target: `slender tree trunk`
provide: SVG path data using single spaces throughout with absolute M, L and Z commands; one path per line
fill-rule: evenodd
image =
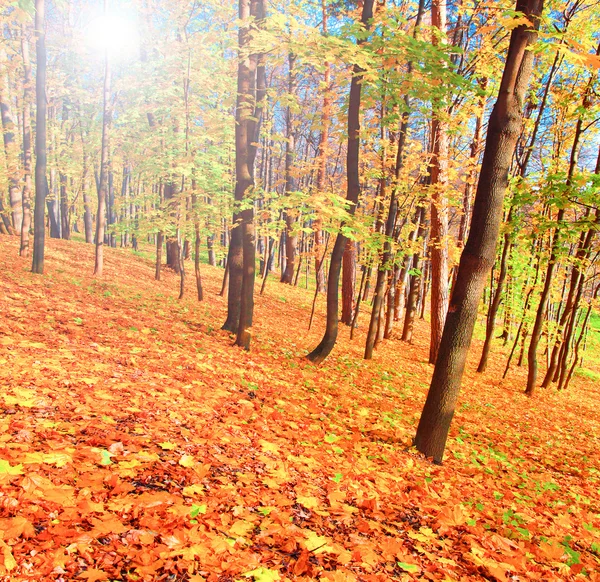
M 432 120 L 432 157 L 430 170 L 432 191 L 430 239 L 431 271 L 431 334 L 429 360 L 431 364 L 435 363 L 443 331 L 448 305 L 448 212 L 446 194 L 448 187 L 448 146 L 447 123 L 442 119 L 444 112 L 434 112 Z M 432 18 L 432 25 L 436 28 L 440 35 L 445 35 L 446 29 L 446 0 L 432 0 L 431 10 Z M 439 42 L 434 37 L 434 45 Z
M 12 220 L 11 229 L 12 233 L 16 234 L 20 234 L 22 227 L 23 214 L 22 203 L 22 195 L 19 186 L 19 170 L 17 144 L 15 140 L 15 133 L 18 129 L 16 126 L 10 106 L 10 99 L 8 93 L 8 87 L 9 79 L 7 73 L 5 79 L 6 87 L 0 80 L 0 115 L 2 123 L 4 149 L 7 168 L 9 191 L 9 199 Z
M 327 170 L 327 165 L 329 149 L 329 132 L 331 125 L 331 65 L 327 60 L 324 64 L 325 68 L 323 82 L 324 86 L 323 93 L 321 125 L 321 130 L 318 148 L 318 166 L 316 184 L 317 191 L 322 194 L 325 190 L 325 182 Z M 322 224 L 321 218 L 317 216 L 313 224 L 314 236 L 315 269 L 316 277 L 317 292 L 322 293 L 326 291 L 325 282 L 325 273 L 321 266 L 321 261 L 323 241 Z M 321 0 L 322 16 L 322 34 L 327 37 L 328 31 L 328 18 L 326 0 Z
M 538 368 L 537 352 L 547 311 L 551 287 L 561 247 L 562 234 L 561 230 L 565 214 L 565 206 L 558 209 L 556 220 L 556 227 L 554 232 L 544 285 L 541 293 L 528 351 L 528 374 L 527 385 L 525 393 L 529 396 L 533 395 L 536 387 Z M 581 115 L 577 120 L 570 158 L 569 167 L 566 183 L 567 194 L 572 186 L 573 176 L 577 166 L 580 140 L 583 130 L 583 119 Z M 590 93 L 596 76 L 592 76 L 583 97 L 583 108 L 587 109 L 591 106 Z
M 93 244 L 93 225 L 91 207 L 89 175 L 89 156 L 85 150 L 85 146 L 84 144 L 83 164 L 82 183 L 81 185 L 84 208 L 84 227 L 86 243 Z M 82 142 L 85 139 L 82 133 Z
M 348 111 L 348 124 L 347 169 L 347 192 L 346 199 L 350 204 L 348 212 L 354 214 L 360 193 L 359 165 L 361 81 L 364 71 L 359 66 L 355 64 L 351 84 Z M 330 261 L 327 291 L 327 305 L 326 328 L 323 338 L 319 344 L 307 357 L 311 362 L 318 363 L 323 361 L 333 349 L 337 338 L 338 330 L 339 281 L 344 251 L 348 239 L 339 231 L 335 241 Z M 361 19 L 363 26 L 367 28 L 373 15 L 373 6 L 374 0 L 364 0 Z
M 297 252 L 298 238 L 295 232 L 296 219 L 293 210 L 286 208 L 285 213 L 285 230 L 286 234 L 285 247 L 286 263 L 285 270 L 282 271 L 281 282 L 287 284 L 292 285 L 294 276 Z M 294 156 L 295 138 L 293 126 L 291 103 L 286 107 L 286 133 L 285 156 L 285 196 L 289 197 L 294 188 L 292 173 L 293 160 Z M 288 94 L 287 98 L 291 99 L 294 94 L 296 84 L 294 71 L 295 61 L 295 57 L 292 53 L 288 53 Z
M 377 274 L 371 317 L 366 343 L 364 358 L 371 359 L 376 338 L 376 331 L 379 327 L 379 320 L 386 278 L 392 257 L 392 248 L 390 240 L 393 234 L 398 210 L 397 193 L 399 186 L 398 182 L 404 159 L 404 149 L 407 136 L 409 117 L 408 111 L 410 106 L 409 98 L 405 97 L 406 112 L 403 114 L 400 126 L 398 145 L 395 168 L 395 182 L 392 189 L 385 229 L 386 239 Z
M 22 56 L 24 73 L 23 96 L 23 150 L 24 184 L 22 194 L 23 217 L 21 233 L 20 255 L 27 258 L 29 254 L 31 219 L 32 166 L 31 116 L 32 88 L 32 74 L 31 70 L 29 40 L 27 33 L 27 27 L 23 24 L 21 29 L 22 33 L 21 38 Z
M 421 251 L 417 250 L 412 257 L 411 271 L 408 295 L 406 304 L 405 315 L 403 325 L 402 340 L 412 344 L 412 338 L 419 293 L 422 283 L 421 260 Z M 415 219 L 415 227 L 417 231 L 417 240 L 422 241 L 425 235 L 425 208 L 420 204 L 416 210 L 417 216 Z
M 59 175 L 60 188 L 61 232 L 61 238 L 65 240 L 70 240 L 71 234 L 71 227 L 69 218 L 69 208 L 67 184 L 67 176 L 61 172 Z
M 101 148 L 101 156 L 100 177 L 98 191 L 98 203 L 96 219 L 96 242 L 94 275 L 100 277 L 103 275 L 103 253 L 106 219 L 106 208 L 108 184 L 109 140 L 109 136 L 111 117 L 110 105 L 111 89 L 111 73 L 108 49 L 105 49 L 104 62 L 105 67 L 104 74 L 103 105 L 103 114 Z M 104 0 L 104 13 L 108 14 L 108 0 Z
M 513 207 L 511 207 L 507 218 L 508 228 L 504 235 L 504 241 L 497 284 L 488 312 L 486 328 L 486 335 L 479 364 L 477 370 L 480 374 L 485 371 L 493 337 L 495 322 L 498 310 L 503 297 L 502 293 L 508 269 L 508 261 L 511 248 L 509 230 L 511 222 Z
M 36 77 L 36 127 L 35 150 L 36 155 L 35 178 L 34 234 L 32 269 L 32 273 L 43 274 L 44 270 L 45 221 L 45 202 L 47 190 L 46 169 L 47 160 L 46 147 L 46 119 L 47 115 L 46 94 L 46 57 L 45 34 L 46 21 L 45 16 L 45 0 L 35 0 L 35 25 L 37 62 Z
M 156 250 L 155 273 L 155 280 L 160 281 L 161 279 L 162 255 L 163 246 L 164 240 L 164 235 L 162 231 L 159 231 L 156 236 Z
M 348 239 L 344 250 L 342 261 L 342 304 L 341 323 L 347 325 L 351 325 L 354 308 L 354 296 L 356 277 L 356 257 L 357 251 L 355 241 Z
M 416 448 L 436 462 L 441 463 L 451 422 L 454 412 L 482 293 L 486 278 L 493 264 L 501 219 L 504 194 L 508 184 L 509 169 L 522 124 L 522 110 L 533 62 L 533 54 L 528 48 L 537 38 L 537 29 L 543 6 L 543 0 L 517 0 L 516 10 L 524 13 L 529 22 L 516 28 L 512 32 L 498 97 L 490 117 L 485 151 L 473 209 L 470 233 L 460 260 L 456 284 L 452 297 L 430 387 L 415 438 Z

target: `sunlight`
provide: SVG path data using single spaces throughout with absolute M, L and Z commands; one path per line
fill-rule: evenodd
M 138 35 L 136 26 L 134 22 L 126 17 L 113 14 L 100 16 L 91 21 L 85 31 L 86 42 L 92 50 L 104 52 L 106 49 L 112 57 L 118 56 L 127 58 L 135 54 L 138 46 Z

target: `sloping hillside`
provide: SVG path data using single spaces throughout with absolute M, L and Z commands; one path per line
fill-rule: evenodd
M 0 236 L 0 574 L 7 580 L 257 580 L 326 580 L 343 581 L 428 580 L 600 580 L 600 451 L 599 385 L 579 377 L 566 394 L 542 389 L 532 401 L 523 395 L 524 372 L 515 369 L 501 382 L 504 358 L 493 357 L 486 375 L 476 375 L 477 344 L 466 376 L 443 467 L 431 465 L 410 447 L 432 369 L 427 363 L 427 325 L 419 323 L 413 347 L 394 339 L 384 344 L 370 363 L 362 360 L 366 320 L 351 343 L 346 328 L 333 355 L 319 368 L 301 359 L 318 341 L 324 325 L 322 298 L 312 331 L 307 332 L 311 293 L 270 281 L 264 297 L 258 297 L 252 352 L 241 352 L 221 329 L 227 301 L 218 295 L 223 270 L 203 266 L 206 300 L 198 304 L 190 281 L 187 298 L 177 301 L 177 276 L 167 273 L 156 283 L 151 262 L 123 249 L 105 249 L 105 278 L 92 278 L 93 247 L 74 242 L 48 240 L 45 276 L 31 275 L 29 261 L 16 256 L 16 240 Z

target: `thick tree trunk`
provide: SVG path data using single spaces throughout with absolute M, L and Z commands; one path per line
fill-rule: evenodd
M 348 140 L 346 169 L 347 167 L 347 192 L 346 199 L 350 204 L 348 211 L 352 215 L 355 211 L 360 192 L 359 167 L 361 82 L 364 71 L 355 64 L 351 84 L 348 111 Z M 335 344 L 338 332 L 339 281 L 344 251 L 348 239 L 339 231 L 335 241 L 330 261 L 327 291 L 327 303 L 326 328 L 323 338 L 317 347 L 306 356 L 313 363 L 320 363 L 328 356 Z M 364 27 L 368 27 L 369 23 L 373 15 L 373 8 L 374 0 L 364 0 L 361 21 Z
M 485 151 L 474 204 L 470 233 L 460 260 L 456 284 L 452 297 L 430 387 L 415 438 L 416 448 L 439 464 L 442 460 L 449 429 L 454 412 L 477 314 L 478 306 L 486 279 L 493 264 L 501 219 L 504 194 L 508 184 L 509 169 L 522 124 L 522 110 L 533 62 L 533 54 L 528 48 L 537 38 L 537 30 L 544 0 L 517 0 L 516 10 L 523 12 L 532 24 L 522 25 L 512 31 L 506 62 L 497 100 L 490 117 Z
M 235 169 L 236 167 L 235 200 L 238 206 L 251 191 L 254 185 L 254 165 L 259 135 L 263 104 L 266 94 L 266 80 L 263 56 L 257 53 L 245 54 L 251 41 L 250 19 L 255 19 L 259 27 L 265 16 L 264 0 L 239 0 L 239 18 L 241 22 L 238 35 L 240 54 L 238 64 L 237 95 L 235 137 L 236 150 Z M 254 204 L 234 214 L 234 227 L 232 231 L 228 257 L 229 277 L 228 314 L 223 329 L 237 333 L 235 344 L 248 350 L 250 346 L 254 305 L 255 253 Z
M 44 268 L 45 222 L 45 202 L 47 190 L 46 169 L 47 160 L 46 147 L 46 118 L 47 114 L 46 95 L 46 71 L 45 20 L 45 0 L 35 0 L 35 25 L 37 62 L 36 77 L 36 128 L 35 151 L 36 155 L 35 178 L 34 234 L 32 269 L 33 273 L 43 274 Z

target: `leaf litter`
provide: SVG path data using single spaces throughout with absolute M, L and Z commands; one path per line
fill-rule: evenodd
M 597 410 L 600 388 L 579 377 L 568 392 L 540 391 L 532 401 L 523 395 L 524 371 L 517 368 L 501 383 L 502 357 L 494 355 L 485 376 L 474 373 L 479 344 L 475 341 L 443 467 L 430 464 L 410 447 L 431 374 L 427 363 L 427 325 L 419 322 L 412 347 L 393 339 L 379 347 L 373 361 L 363 362 L 364 328 L 351 341 L 343 328 L 335 353 L 319 368 L 300 358 L 319 341 L 325 315 L 321 304 L 311 331 L 307 332 L 310 298 L 306 291 L 271 283 L 257 303 L 252 352 L 232 348 L 230 335 L 220 330 L 227 301 L 218 295 L 222 270 L 203 266 L 207 301 L 176 300 L 177 276 L 163 270 L 163 281 L 153 281 L 153 264 L 122 249 L 107 249 L 105 278 L 91 278 L 92 246 L 53 240 L 48 242 L 46 276 L 30 275 L 28 261 L 16 256 L 13 239 L 0 237 L 0 383 L 0 577 L 6 580 L 272 581 L 279 580 L 383 581 L 388 580 L 600 580 L 600 428 Z

